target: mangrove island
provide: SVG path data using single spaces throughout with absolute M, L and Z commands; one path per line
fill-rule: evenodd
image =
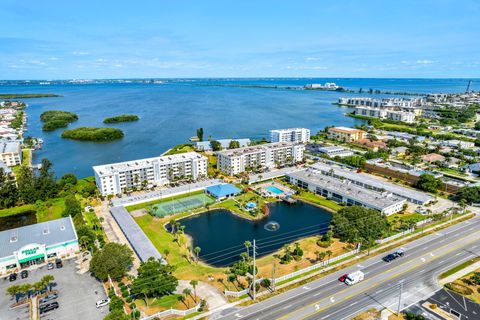
M 107 128 L 85 127 L 82 127 L 70 130 L 66 130 L 62 133 L 61 137 L 70 139 L 86 141 L 97 141 L 99 142 L 110 141 L 123 138 L 124 134 L 122 130 L 115 128 Z
M 112 123 L 128 122 L 137 121 L 139 120 L 139 117 L 137 115 L 127 114 L 124 114 L 116 116 L 103 119 L 103 123 L 107 124 Z
M 44 122 L 42 129 L 44 131 L 52 131 L 58 128 L 64 128 L 68 126 L 68 124 L 77 120 L 78 120 L 78 116 L 75 113 L 57 110 L 44 111 L 40 116 L 40 120 Z

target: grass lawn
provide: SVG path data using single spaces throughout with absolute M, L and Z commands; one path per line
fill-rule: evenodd
M 171 155 L 195 151 L 194 145 L 192 144 L 181 144 L 173 147 L 166 153 L 163 155 Z
M 173 217 L 155 218 L 149 215 L 139 216 L 134 218 L 140 227 L 158 250 L 165 257 L 169 264 L 174 265 L 176 268 L 174 275 L 180 279 L 191 280 L 195 279 L 210 283 L 216 286 L 222 291 L 225 287 L 219 283 L 210 281 L 207 276 L 212 276 L 217 279 L 218 277 L 224 278 L 224 268 L 219 268 L 211 267 L 201 263 L 196 263 L 189 260 L 190 254 L 187 248 L 189 244 L 187 237 L 183 235 L 180 241 L 180 245 L 174 242 L 174 236 L 166 231 L 163 225 L 169 221 Z M 165 248 L 169 251 L 169 255 L 165 255 Z M 175 219 L 179 219 L 179 215 L 174 215 Z
M 324 207 L 330 209 L 334 211 L 337 211 L 343 208 L 344 206 L 332 200 L 327 199 L 313 193 L 305 191 L 301 191 L 294 196 L 294 197 L 303 201 L 307 202 Z
M 60 218 L 62 217 L 62 212 L 64 211 L 65 207 L 64 199 L 62 198 L 55 198 L 57 199 L 52 199 L 45 202 L 45 207 L 40 208 L 36 205 L 37 211 L 37 222 L 43 222 Z M 47 203 L 51 203 L 51 206 L 48 206 Z
M 210 207 L 213 208 L 221 208 L 229 210 L 242 216 L 248 219 L 259 219 L 263 217 L 262 209 L 269 201 L 258 195 L 252 191 L 248 191 L 239 195 L 234 198 L 231 198 L 215 204 Z M 245 205 L 249 202 L 255 202 L 259 211 L 256 217 L 254 216 L 248 211 L 244 209 Z M 271 201 L 275 201 L 275 199 L 270 199 Z
M 36 210 L 36 206 L 33 204 L 26 204 L 28 205 L 24 205 L 0 210 L 0 217 L 5 217 L 13 215 L 20 214 L 27 211 Z
M 31 164 L 31 157 L 32 153 L 31 149 L 22 149 L 22 165 L 30 166 Z
M 164 296 L 160 298 L 152 298 L 148 299 L 148 309 L 143 299 L 139 299 L 135 300 L 135 305 L 136 303 L 138 309 L 143 310 L 147 315 L 151 315 L 171 308 L 180 310 L 184 310 L 189 309 L 195 306 L 196 304 L 192 297 L 188 296 L 185 302 L 185 304 L 179 301 L 178 302 L 178 297 L 182 295 L 179 294 L 171 294 L 173 295 Z

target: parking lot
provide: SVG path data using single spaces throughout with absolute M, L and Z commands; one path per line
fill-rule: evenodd
M 39 319 L 48 320 L 84 320 L 82 319 L 101 320 L 108 312 L 108 306 L 98 309 L 95 307 L 95 302 L 106 297 L 100 282 L 95 279 L 88 273 L 82 275 L 76 274 L 75 264 L 74 260 L 65 260 L 61 269 L 47 270 L 46 265 L 40 268 L 29 272 L 29 277 L 25 279 L 18 277 L 17 281 L 9 282 L 8 278 L 2 278 L 0 281 L 0 320 L 20 320 L 29 319 L 28 307 L 24 306 L 11 310 L 10 305 L 14 303 L 14 299 L 7 295 L 6 291 L 9 286 L 16 284 L 28 283 L 32 284 L 41 279 L 44 275 L 49 274 L 53 275 L 57 284 L 53 289 L 58 291 L 58 297 L 55 301 L 59 302 L 59 308 L 42 315 Z M 96 290 L 99 294 L 94 294 Z

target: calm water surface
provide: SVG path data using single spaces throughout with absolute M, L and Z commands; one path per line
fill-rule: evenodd
M 159 155 L 175 144 L 186 143 L 198 127 L 203 127 L 206 139 L 210 135 L 214 138 L 258 138 L 267 137 L 269 129 L 288 127 L 308 127 L 314 132 L 328 125 L 342 125 L 349 126 L 363 122 L 343 115 L 350 109 L 331 105 L 341 96 L 359 95 L 331 92 L 252 88 L 238 88 L 215 86 L 198 86 L 202 84 L 302 86 L 309 83 L 335 82 L 349 89 L 367 88 L 421 93 L 434 92 L 460 92 L 465 90 L 467 81 L 462 79 L 301 79 L 212 79 L 170 80 L 163 84 L 69 84 L 47 85 L 0 85 L 0 93 L 55 93 L 63 96 L 55 98 L 27 99 L 28 135 L 44 138 L 44 149 L 34 153 L 34 161 L 38 163 L 43 156 L 50 159 L 58 176 L 71 171 L 81 177 L 93 175 L 91 167 L 95 165 L 155 156 Z M 109 126 L 121 128 L 126 134 L 122 140 L 106 143 L 80 142 L 60 138 L 62 128 L 52 132 L 42 132 L 39 115 L 44 111 L 54 109 L 78 113 L 79 120 L 68 127 L 73 128 L 84 126 L 107 126 L 102 123 L 104 118 L 125 113 L 139 114 L 140 121 Z M 474 90 L 478 90 L 480 81 L 474 81 Z
M 259 257 L 277 250 L 287 243 L 291 243 L 298 239 L 306 236 L 325 233 L 331 220 L 331 214 L 318 207 L 300 202 L 292 205 L 281 202 L 277 202 L 269 205 L 270 211 L 269 217 L 263 220 L 254 222 L 235 216 L 227 210 L 217 210 L 180 220 L 185 227 L 185 231 L 193 240 L 193 245 L 201 248 L 200 259 L 214 266 L 225 266 L 239 260 L 240 253 L 245 252 L 244 241 L 256 239 L 258 248 L 257 252 Z M 265 229 L 265 225 L 272 221 L 277 222 L 281 227 L 276 231 L 269 231 Z

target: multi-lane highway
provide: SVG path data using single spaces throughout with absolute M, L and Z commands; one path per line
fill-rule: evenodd
M 400 310 L 434 293 L 439 287 L 436 280 L 438 274 L 465 260 L 480 254 L 480 216 L 475 217 L 402 246 L 406 252 L 405 256 L 388 263 L 381 260 L 382 255 L 370 258 L 358 264 L 266 300 L 244 308 L 227 309 L 216 315 L 215 318 L 228 319 L 325 319 L 332 320 L 351 319 L 353 315 L 370 308 L 397 310 L 400 302 Z M 338 281 L 339 276 L 357 270 L 362 270 L 365 275 L 365 280 L 350 287 Z

